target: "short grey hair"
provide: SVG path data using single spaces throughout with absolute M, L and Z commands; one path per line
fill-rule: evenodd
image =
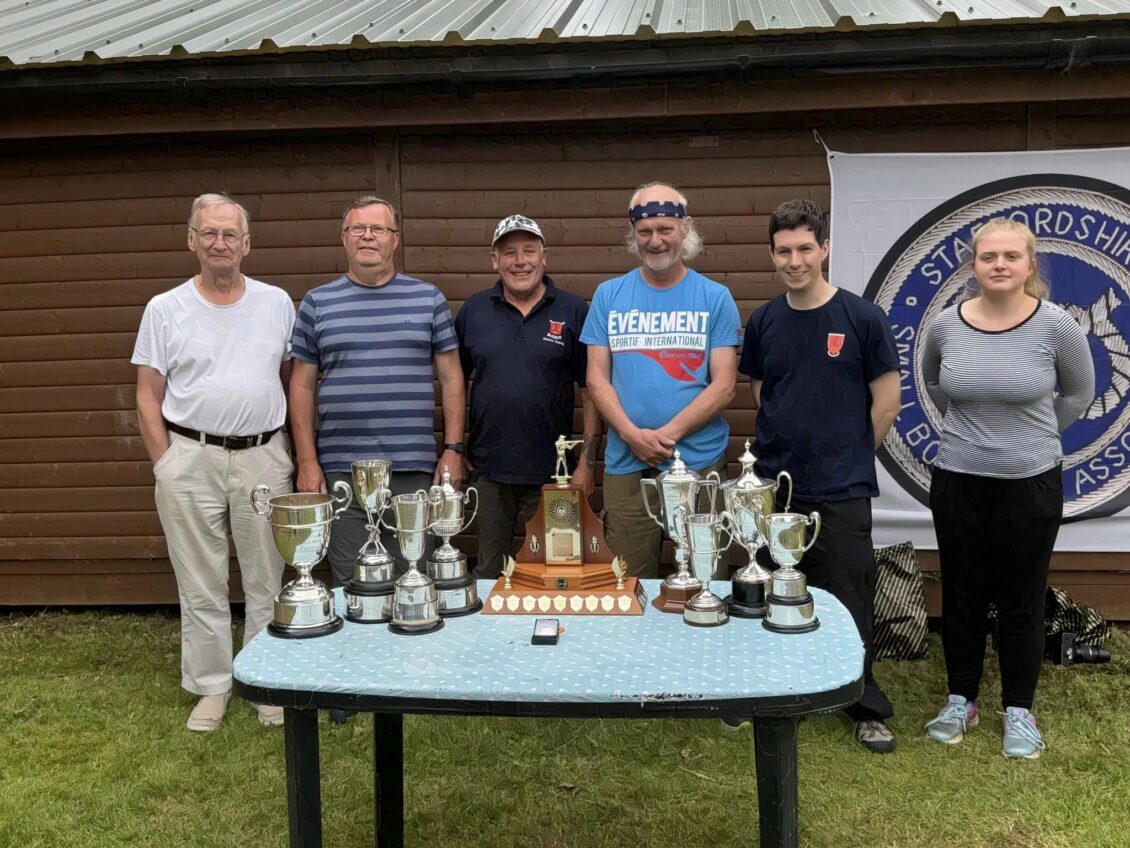
M 195 198 L 191 206 L 188 224 L 188 228 L 195 229 L 198 214 L 203 208 L 222 205 L 231 205 L 236 207 L 240 214 L 244 234 L 249 233 L 249 214 L 243 206 L 225 193 L 205 193 Z
M 399 231 L 401 227 L 401 217 L 397 208 L 390 202 L 384 199 L 371 195 L 367 195 L 359 198 L 349 205 L 342 214 L 342 226 L 344 228 L 349 215 L 354 210 L 374 205 L 381 205 L 386 207 L 390 212 L 393 218 L 394 228 Z
M 681 253 L 682 261 L 690 261 L 700 255 L 704 247 L 704 242 L 693 219 L 688 213 L 688 217 L 681 219 L 675 219 L 680 222 L 683 229 L 684 237 Z M 687 198 L 673 185 L 660 181 L 653 181 L 641 185 L 636 188 L 631 197 L 628 206 L 629 210 L 636 205 L 639 197 L 644 191 L 651 188 L 660 187 L 670 189 L 684 207 L 690 207 Z M 637 258 L 642 259 L 635 237 L 635 225 L 632 224 L 625 240 L 625 244 L 628 252 Z

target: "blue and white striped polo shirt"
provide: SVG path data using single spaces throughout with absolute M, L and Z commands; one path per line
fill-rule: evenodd
M 444 296 L 434 285 L 397 273 L 387 284 L 377 287 L 359 285 L 346 276 L 310 291 L 301 302 L 293 331 L 292 352 L 295 358 L 317 365 L 323 375 L 317 397 L 320 426 L 317 435 L 317 456 L 324 472 L 348 472 L 352 461 L 359 458 L 386 458 L 393 462 L 395 471 L 433 471 L 435 465 L 433 356 L 458 347 L 451 312 Z

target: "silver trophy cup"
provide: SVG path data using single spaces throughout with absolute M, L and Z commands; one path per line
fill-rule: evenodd
M 771 558 L 780 566 L 772 575 L 771 590 L 767 598 L 767 612 L 762 624 L 765 628 L 775 632 L 808 632 L 816 629 L 820 624 L 814 613 L 814 604 L 803 573 L 796 568 L 805 553 L 815 543 L 820 531 L 820 514 L 814 511 L 808 516 L 790 512 L 769 514 L 764 521 L 765 534 Z M 811 539 L 806 543 L 807 528 L 813 527 Z
M 734 572 L 731 578 L 732 593 L 727 599 L 730 614 L 740 617 L 759 618 L 764 617 L 771 576 L 756 560 L 757 551 L 766 544 L 764 536 L 763 517 L 774 512 L 776 493 L 784 481 L 788 483 L 785 511 L 789 511 L 792 494 L 792 480 L 787 471 L 781 471 L 775 480 L 763 480 L 757 474 L 754 467 L 757 460 L 750 450 L 750 443 L 747 439 L 743 453 L 739 458 L 742 470 L 735 478 L 719 484 L 733 533 L 733 537 L 747 552 L 748 564 Z
M 728 516 L 724 513 L 720 515 L 708 514 L 689 514 L 685 516 L 685 523 L 691 567 L 695 575 L 703 584 L 703 590 L 686 602 L 683 612 L 684 621 L 695 626 L 714 626 L 725 624 L 729 619 L 726 601 L 711 591 L 710 584 L 716 573 L 720 557 L 729 546 L 732 539 L 732 530 Z
M 366 512 L 368 536 L 355 561 L 353 577 L 345 583 L 343 591 L 346 604 L 345 618 L 360 623 L 382 623 L 391 620 L 395 575 L 395 560 L 381 543 L 378 517 L 387 507 L 390 491 L 392 462 L 384 459 L 355 460 L 351 465 L 353 487 L 356 498 Z
M 443 621 L 439 614 L 436 582 L 418 569 L 418 562 L 424 556 L 427 532 L 434 526 L 438 515 L 439 501 L 422 489 L 414 493 L 397 495 L 390 499 L 396 525 L 383 525 L 396 533 L 402 554 L 409 564 L 408 571 L 396 580 L 391 620 L 389 626 L 390 631 L 402 634 L 419 634 L 432 632 L 443 627 Z
M 289 638 L 307 638 L 335 632 L 342 627 L 342 619 L 335 614 L 333 596 L 321 581 L 312 578 L 310 571 L 326 554 L 333 520 L 349 506 L 352 496 L 348 483 L 339 482 L 334 485 L 334 495 L 315 493 L 293 493 L 270 497 L 270 488 L 265 485 L 256 486 L 251 493 L 251 502 L 256 512 L 265 518 L 271 527 L 274 543 L 281 557 L 296 569 L 299 577 L 284 586 L 275 599 L 273 620 L 266 629 L 274 635 Z
M 700 490 L 705 487 L 711 491 L 711 513 L 717 492 L 717 479 L 704 478 L 687 468 L 676 448 L 669 470 L 654 477 L 641 479 L 641 493 L 647 514 L 663 529 L 675 545 L 676 572 L 664 579 L 664 584 L 671 589 L 684 590 L 692 595 L 702 589 L 702 582 L 692 574 L 688 566 L 687 539 L 681 516 L 697 511 L 696 504 Z M 658 500 L 658 509 L 653 511 L 648 493 L 649 489 L 655 492 Z
M 469 527 L 477 513 L 478 491 L 470 486 L 464 494 L 452 486 L 449 472 L 444 471 L 441 485 L 433 486 L 428 494 L 437 505 L 438 517 L 430 531 L 444 542 L 435 549 L 427 562 L 427 574 L 435 580 L 440 616 L 451 617 L 473 613 L 482 608 L 482 600 L 478 597 L 476 582 L 467 572 L 467 556 L 451 544 L 450 539 Z M 464 522 L 465 507 L 473 498 L 474 502 L 471 517 Z

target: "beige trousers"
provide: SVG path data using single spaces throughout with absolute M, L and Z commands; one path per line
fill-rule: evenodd
M 230 560 L 228 533 L 234 538 L 245 599 L 244 646 L 272 620 L 274 598 L 280 589 L 284 563 L 275 548 L 269 525 L 250 505 L 250 490 L 260 483 L 267 484 L 273 495 L 292 491 L 293 468 L 287 437 L 279 431 L 266 445 L 233 452 L 170 433 L 170 448 L 154 465 L 156 504 L 177 581 L 181 613 L 181 687 L 197 695 L 218 695 L 231 689 L 233 656 L 231 616 L 228 595 Z

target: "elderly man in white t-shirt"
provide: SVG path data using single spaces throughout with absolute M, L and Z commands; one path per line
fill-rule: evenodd
M 235 542 L 245 600 L 244 645 L 270 622 L 284 566 L 275 549 L 268 525 L 250 507 L 249 491 L 259 483 L 267 484 L 274 494 L 292 491 L 293 466 L 286 437 L 280 430 L 287 414 L 284 390 L 291 366 L 289 344 L 296 311 L 286 291 L 241 275 L 240 264 L 251 248 L 247 211 L 225 195 L 205 194 L 193 201 L 186 242 L 199 260 L 200 273 L 177 287 L 151 299 L 144 313 L 131 362 L 138 366 L 136 403 L 141 436 L 154 468 L 155 499 L 177 581 L 181 612 L 182 687 L 200 697 L 186 724 L 190 730 L 210 732 L 220 726 L 230 695 L 232 680 L 232 632 L 229 599 L 229 531 Z M 257 705 L 259 721 L 268 727 L 283 724 L 282 708 Z

